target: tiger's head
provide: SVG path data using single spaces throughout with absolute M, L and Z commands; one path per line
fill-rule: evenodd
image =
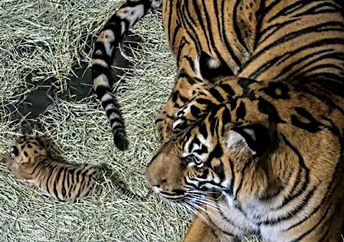
M 44 144 L 40 138 L 36 137 L 32 137 L 23 135 L 15 138 L 13 146 L 11 148 L 9 156 L 7 158 L 3 159 L 3 163 L 15 174 L 17 178 L 24 179 L 30 179 L 30 175 L 35 167 L 43 160 L 49 156 L 48 152 Z
M 259 170 L 261 166 L 257 165 L 266 155 L 271 147 L 271 133 L 267 127 L 263 124 L 234 125 L 229 122 L 229 107 L 225 105 L 220 105 L 209 113 L 205 118 L 196 122 L 184 131 L 176 134 L 166 143 L 162 147 L 153 158 L 146 171 L 146 179 L 151 187 L 164 198 L 171 200 L 184 200 L 198 198 L 201 194 L 206 195 L 210 193 L 226 193 L 237 197 L 241 187 L 248 186 L 254 186 L 242 190 L 261 192 L 268 186 L 267 176 L 264 169 Z M 258 182 L 253 184 L 248 181 L 253 179 Z

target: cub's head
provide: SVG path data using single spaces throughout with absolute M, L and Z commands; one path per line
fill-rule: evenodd
M 15 138 L 13 146 L 11 148 L 10 153 L 8 158 L 4 159 L 4 163 L 13 171 L 18 170 L 24 171 L 31 168 L 36 164 L 48 156 L 48 152 L 40 138 L 36 137 L 24 136 L 20 136 Z
M 256 189 L 263 189 L 267 184 L 267 180 L 265 174 L 251 171 L 260 167 L 256 164 L 266 155 L 271 143 L 271 136 L 267 127 L 262 124 L 235 125 L 230 122 L 231 119 L 228 106 L 222 105 L 213 110 L 204 118 L 198 121 L 182 132 L 176 134 L 166 143 L 162 147 L 153 158 L 146 171 L 146 179 L 153 190 L 160 194 L 164 198 L 172 200 L 197 199 L 201 195 L 205 195 L 216 192 L 220 193 L 225 193 L 237 196 L 241 188 L 252 184 L 246 180 L 257 180 L 255 187 L 246 188 L 245 190 Z

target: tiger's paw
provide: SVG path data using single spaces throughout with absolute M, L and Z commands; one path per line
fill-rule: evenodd
M 161 139 L 164 143 L 168 141 L 171 135 L 172 130 L 172 126 L 174 118 L 173 118 L 165 113 L 167 112 L 160 112 L 158 116 L 155 121 L 155 125 L 156 125 L 161 135 Z

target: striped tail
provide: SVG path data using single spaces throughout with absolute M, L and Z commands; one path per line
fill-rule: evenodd
M 111 70 L 111 66 L 115 53 L 116 49 L 126 33 L 127 33 L 130 27 L 134 25 L 137 21 L 145 15 L 149 9 L 157 9 L 161 4 L 161 0 L 127 0 L 116 12 L 105 25 L 99 35 L 96 41 L 92 57 L 92 76 L 94 89 L 106 113 L 111 125 L 115 145 L 121 150 L 126 150 L 128 147 L 128 142 L 126 136 L 124 121 L 120 111 L 120 108 L 116 100 L 111 91 L 112 81 Z

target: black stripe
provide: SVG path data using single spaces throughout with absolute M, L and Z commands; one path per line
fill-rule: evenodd
M 279 116 L 279 114 L 277 110 L 274 105 L 261 97 L 259 97 L 258 100 L 258 110 L 263 113 L 267 115 L 268 115 L 268 119 L 270 123 L 285 123 Z
M 230 35 L 229 31 L 226 30 L 226 25 L 224 24 L 222 26 L 222 31 L 219 31 L 222 33 L 227 36 L 225 36 L 223 39 L 226 49 L 229 53 L 230 56 L 236 65 L 237 67 L 241 66 L 241 62 L 239 58 L 235 53 L 229 41 L 229 39 L 231 39 L 228 35 Z M 225 6 L 224 6 L 226 1 L 221 1 L 221 13 L 222 17 L 221 22 L 224 23 L 226 23 L 225 18 L 225 16 L 228 16 L 228 14 L 229 13 L 225 12 Z M 234 24 L 234 19 L 233 22 Z
M 223 75 L 232 75 L 233 73 L 227 66 L 225 60 L 222 58 L 223 54 L 222 55 L 218 49 L 217 50 L 216 42 L 214 39 L 214 35 L 212 34 L 214 31 L 212 28 L 213 25 L 215 25 L 211 23 L 216 20 L 217 20 L 218 15 L 217 17 L 216 15 L 214 20 L 214 16 L 213 15 L 211 20 L 208 13 L 205 13 L 204 15 L 206 19 L 208 28 L 208 37 L 206 37 L 210 39 L 211 45 L 208 47 L 211 49 L 215 52 L 218 60 L 220 61 L 222 69 L 218 70 L 218 74 Z M 203 5 L 203 9 L 206 10 L 209 8 L 209 0 L 204 0 L 202 1 Z
M 286 215 L 279 217 L 275 219 L 270 219 L 263 221 L 262 221 L 258 224 L 263 225 L 267 225 L 271 226 L 291 219 L 291 218 L 295 218 L 297 214 L 299 214 L 304 208 L 308 206 L 309 202 L 313 197 L 314 194 L 317 189 L 317 186 L 314 186 L 313 188 L 306 192 L 305 198 L 298 203 L 298 205 L 287 212 Z M 309 219 L 308 216 L 307 219 Z
M 299 18 L 294 18 L 296 19 L 287 20 L 281 23 L 277 23 L 269 26 L 263 30 L 261 32 L 257 31 L 259 34 L 260 35 L 256 37 L 256 42 L 257 44 L 259 39 L 259 43 L 263 43 L 266 42 L 269 37 L 274 37 L 274 35 L 277 31 L 282 29 L 283 27 L 286 28 L 287 28 L 286 26 L 300 20 Z M 267 36 L 264 36 L 265 35 Z
M 275 76 L 271 77 L 272 81 L 284 75 L 289 74 L 285 78 L 285 80 L 290 80 L 295 74 L 300 72 L 300 70 L 302 70 L 307 66 L 311 65 L 321 60 L 326 59 L 341 59 L 343 58 L 338 58 L 338 56 L 343 56 L 335 51 L 334 49 L 320 49 L 322 50 L 310 52 L 306 54 L 302 57 L 296 60 L 291 62 L 278 73 L 277 72 Z M 305 63 L 304 65 L 300 66 L 300 64 L 306 60 L 310 62 Z M 300 67 L 296 69 L 294 71 L 290 72 L 294 67 Z M 312 57 L 317 57 L 313 59 Z M 306 47 L 309 48 L 309 46 Z
M 225 101 L 220 92 L 215 88 L 211 88 L 210 91 L 210 93 L 216 100 L 217 101 L 220 103 L 223 103 Z
M 306 5 L 307 1 L 306 2 L 301 0 L 302 1 L 297 1 L 285 7 L 278 12 L 274 14 L 271 18 L 267 20 L 267 22 L 271 22 L 276 19 L 282 16 L 285 16 L 294 12 L 298 10 Z
M 341 13 L 342 11 L 342 9 L 338 9 L 338 7 L 330 2 L 328 0 L 327 2 L 319 3 L 319 4 L 304 11 L 298 14 L 294 15 L 294 17 L 300 17 L 308 15 L 322 14 L 326 14 Z M 320 9 L 323 7 L 325 7 L 325 9 Z M 328 9 L 328 8 L 332 7 L 332 9 Z
M 53 164 L 52 163 L 48 169 L 48 176 L 46 180 L 46 189 L 49 194 L 52 195 L 52 192 L 49 188 L 49 183 L 50 183 L 49 181 L 55 171 L 54 168 L 55 170 L 56 165 Z
M 111 65 L 111 58 L 112 52 L 111 55 L 109 55 L 107 54 L 105 46 L 103 42 L 96 42 L 94 45 L 94 50 L 92 55 L 92 59 L 99 59 L 103 60 L 109 65 Z M 95 65 L 99 65 L 98 64 L 94 64 L 93 66 L 92 64 L 92 69 L 93 69 Z M 96 54 L 96 52 L 99 52 L 100 50 L 101 54 Z M 99 66 L 101 66 L 100 64 Z
M 167 23 L 167 28 L 169 35 L 168 35 L 170 42 L 171 40 L 173 44 L 174 42 L 175 37 L 172 37 L 171 39 L 171 34 L 172 32 L 175 36 L 176 35 L 178 31 L 177 32 L 175 28 L 173 33 L 172 28 L 172 16 L 175 16 L 171 14 L 171 10 L 173 10 L 172 5 L 172 1 L 170 0 L 171 1 L 166 1 L 166 3 L 164 11 L 166 16 L 168 16 Z
M 58 199 L 60 202 L 61 200 L 58 195 L 60 194 L 58 193 L 62 192 L 57 190 L 57 186 L 61 178 L 61 176 L 60 178 L 62 172 L 64 169 L 64 168 L 60 166 L 56 168 L 58 169 L 56 174 L 55 179 L 53 186 L 53 193 L 56 199 Z
M 196 0 L 188 0 L 193 2 L 193 6 L 196 14 L 195 14 L 198 21 L 199 25 L 200 26 L 203 33 L 206 37 L 205 40 L 206 38 L 207 45 L 209 49 L 212 46 L 210 42 L 209 36 L 207 36 L 207 33 L 205 25 L 202 19 L 203 14 L 201 12 L 198 6 L 198 1 Z M 196 31 L 195 33 L 197 33 Z M 199 30 L 198 31 L 199 33 Z
M 61 178 L 61 190 L 60 192 L 62 196 L 62 200 L 65 200 L 66 198 L 66 194 L 65 181 L 68 177 L 68 171 L 66 167 L 64 167 L 63 170 L 63 174 Z M 67 174 L 67 178 L 66 176 Z
M 290 242 L 298 242 L 300 241 L 308 235 L 313 231 L 324 221 L 327 216 L 328 212 L 329 212 L 331 207 L 332 207 L 332 204 L 330 204 L 327 208 L 322 216 L 315 225 L 310 228 L 301 235 L 295 239 Z
M 315 32 L 319 32 L 319 34 L 323 31 L 330 31 L 325 27 L 334 22 L 329 22 L 327 23 L 318 25 L 302 29 L 285 35 L 271 44 L 267 46 L 251 56 L 250 61 L 249 61 L 241 66 L 239 73 L 243 70 L 251 63 L 256 63 L 256 62 L 258 58 L 259 57 L 265 53 L 267 53 L 273 48 L 277 46 L 287 42 L 300 36 Z M 344 39 L 340 38 L 325 38 L 327 39 L 322 39 L 318 41 L 313 42 L 313 43 L 308 45 L 310 48 L 310 46 L 318 44 L 324 46 L 331 44 L 342 44 L 344 43 Z
M 235 94 L 234 90 L 232 88 L 229 84 L 222 84 L 221 82 L 220 86 L 227 94 L 230 98 L 234 96 Z
M 307 122 L 303 122 L 299 120 L 299 118 L 295 115 L 291 115 L 291 123 L 295 126 L 302 129 L 306 130 L 306 131 L 314 133 L 320 131 L 323 125 L 316 120 L 307 110 L 301 107 L 296 107 L 295 110 L 297 113 L 299 115 L 305 119 L 307 120 Z
M 286 145 L 295 153 L 298 158 L 298 162 L 299 166 L 298 173 L 296 180 L 293 181 L 296 183 L 294 183 L 290 193 L 290 196 L 287 196 L 284 200 L 281 206 L 275 208 L 276 210 L 280 209 L 285 206 L 290 202 L 298 197 L 303 194 L 304 191 L 306 191 L 308 184 L 309 186 L 310 169 L 306 166 L 303 158 L 299 151 L 295 148 L 283 134 L 282 138 Z M 296 188 L 299 183 L 301 187 L 296 194 L 293 194 Z M 303 183 L 300 183 L 301 177 L 302 172 L 304 172 L 304 179 Z
M 236 110 L 236 121 L 239 121 L 241 119 L 243 120 L 245 118 L 246 114 L 246 108 L 244 102 L 241 101 L 237 109 Z
M 233 23 L 234 31 L 236 35 L 236 40 L 238 40 L 242 47 L 248 52 L 249 52 L 247 45 L 247 44 L 243 38 L 242 37 L 241 29 L 237 23 L 238 15 L 237 11 L 238 13 L 239 4 L 244 2 L 242 1 L 236 0 L 234 7 L 233 16 Z

